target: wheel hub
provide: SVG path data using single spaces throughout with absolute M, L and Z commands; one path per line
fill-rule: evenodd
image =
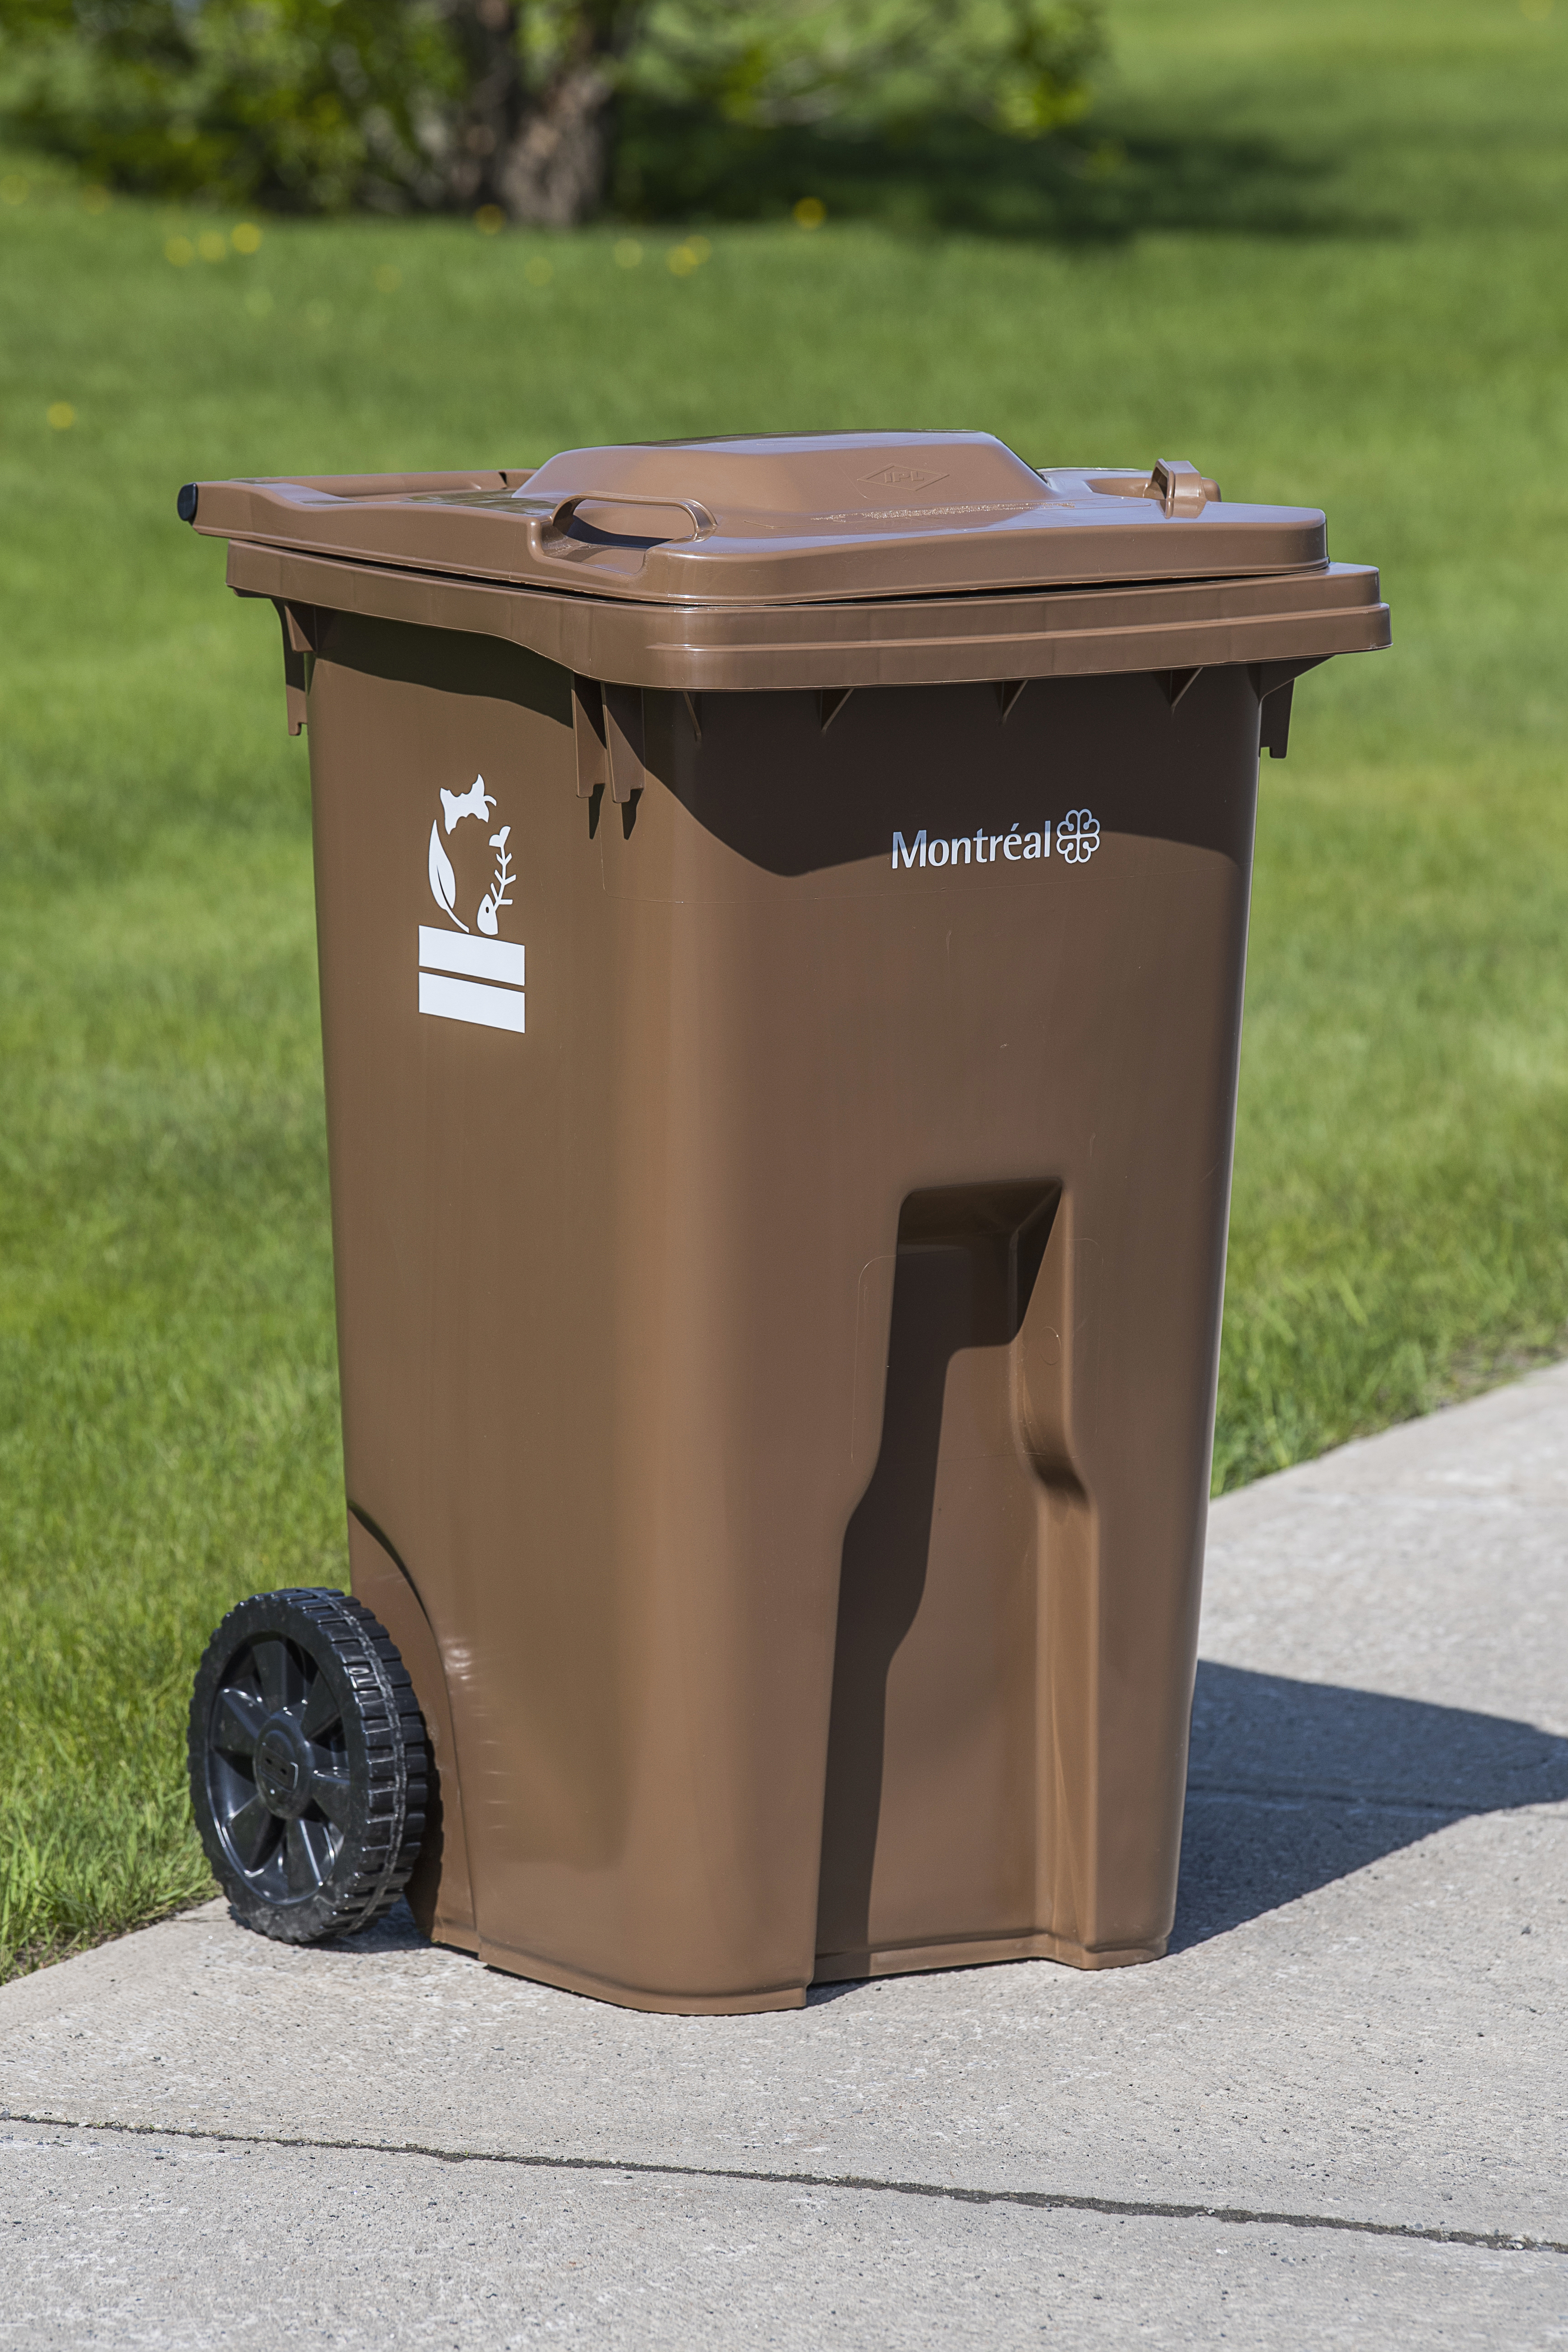
M 299 1820 L 310 1802 L 314 1763 L 300 1730 L 287 1709 L 279 1711 L 267 1719 L 258 1735 L 255 1759 L 256 1787 L 270 1812 L 285 1820 Z

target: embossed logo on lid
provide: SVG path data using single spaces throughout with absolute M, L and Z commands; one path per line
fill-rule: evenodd
M 858 478 L 863 485 L 885 490 L 918 491 L 933 486 L 948 478 L 946 472 L 891 463 L 875 471 Z

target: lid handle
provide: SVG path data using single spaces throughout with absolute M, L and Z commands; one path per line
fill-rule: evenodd
M 550 517 L 550 527 L 554 532 L 564 535 L 580 509 L 585 506 L 602 506 L 615 508 L 647 508 L 667 512 L 677 511 L 688 516 L 693 525 L 692 539 L 700 539 L 717 530 L 716 519 L 699 500 L 680 497 L 607 490 L 570 494 L 554 507 Z
M 1156 462 L 1150 479 L 1147 496 L 1159 500 L 1168 519 L 1199 516 L 1207 501 L 1220 499 L 1218 484 L 1201 475 L 1190 461 L 1161 459 Z

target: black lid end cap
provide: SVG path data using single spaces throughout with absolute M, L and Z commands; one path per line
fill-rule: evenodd
M 177 496 L 177 511 L 180 519 L 186 523 L 194 523 L 196 516 L 199 498 L 199 486 L 194 482 L 187 482 L 180 489 Z

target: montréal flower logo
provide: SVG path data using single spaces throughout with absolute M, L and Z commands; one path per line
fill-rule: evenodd
M 1086 863 L 1100 846 L 1100 824 L 1087 809 L 1068 810 L 1056 827 L 1056 845 L 1058 855 L 1068 864 Z

